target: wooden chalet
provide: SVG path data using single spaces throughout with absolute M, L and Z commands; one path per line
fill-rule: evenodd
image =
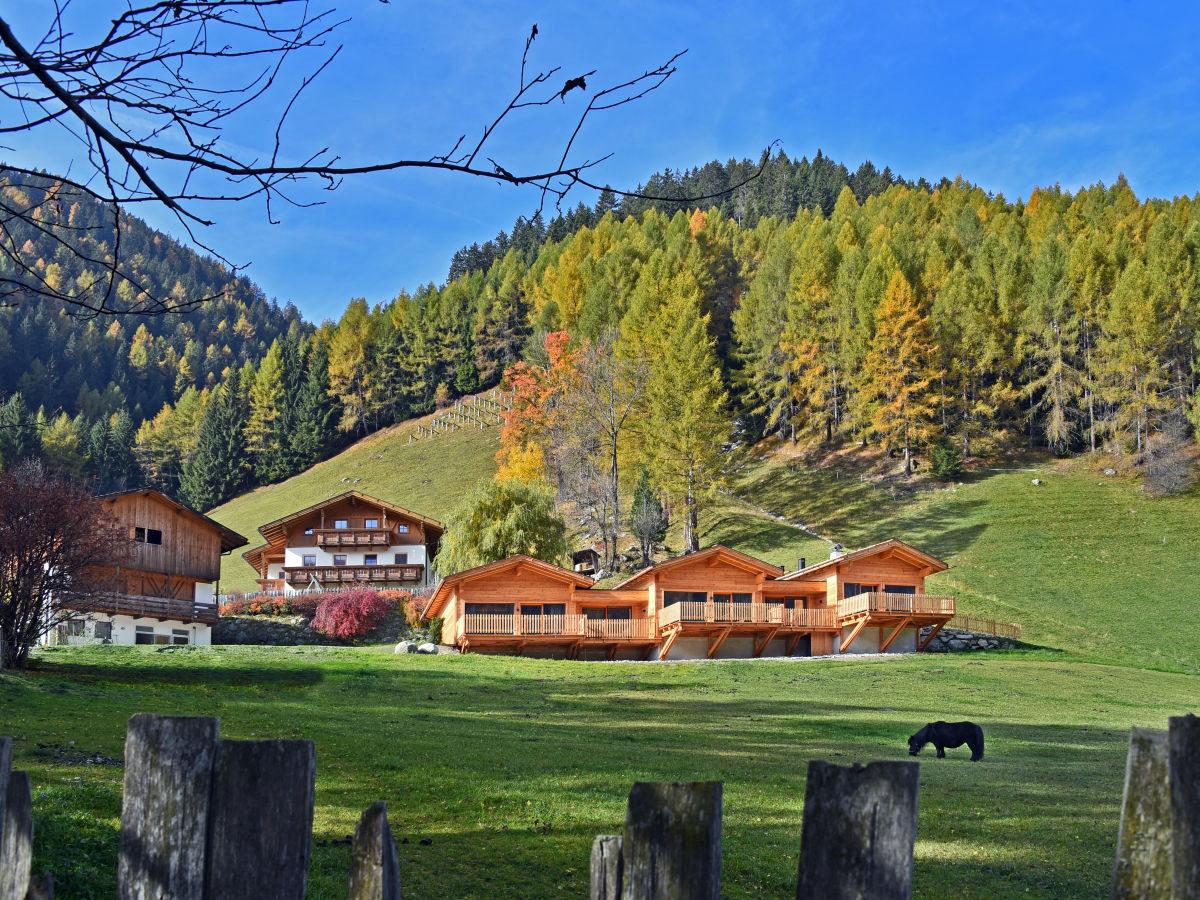
M 926 595 L 924 577 L 948 568 L 945 563 L 896 539 L 846 554 L 837 551 L 831 559 L 790 573 L 741 552 L 719 545 L 644 568 L 611 589 L 597 589 L 587 576 L 528 557 L 518 556 L 450 576 L 439 584 L 425 615 L 442 617 L 444 639 L 467 651 L 563 655 L 569 658 L 682 659 L 918 651 L 955 613 L 954 597 Z M 923 641 L 917 635 L 926 625 L 933 629 Z
M 64 643 L 107 642 L 118 644 L 211 644 L 211 625 L 218 621 L 217 594 L 221 556 L 248 543 L 243 536 L 153 489 L 135 489 L 108 494 L 99 498 L 130 540 L 130 555 L 118 565 L 97 567 L 114 587 L 108 597 L 89 603 L 83 615 L 61 625 L 50 638 Z
M 430 564 L 436 553 L 445 526 L 433 519 L 356 491 L 348 491 L 263 525 L 258 529 L 267 543 L 242 554 L 258 574 L 258 584 L 262 590 L 285 592 L 366 583 L 378 587 L 417 587 L 428 583 Z

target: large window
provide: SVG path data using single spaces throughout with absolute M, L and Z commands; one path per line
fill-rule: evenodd
M 513 614 L 513 604 L 495 603 L 465 603 L 465 614 L 509 615 Z
M 375 518 L 364 519 L 364 528 L 369 529 L 379 529 L 379 520 Z
M 96 639 L 106 642 L 111 642 L 112 636 L 112 622 L 95 622 L 94 634 Z
M 335 520 L 334 524 L 334 528 L 338 530 L 344 530 L 348 529 L 348 520 Z
M 887 593 L 902 594 L 909 595 L 913 595 L 917 592 L 915 586 L 907 585 L 886 585 L 883 590 Z
M 166 645 L 171 643 L 171 636 L 164 634 L 157 634 L 152 626 L 135 626 L 135 643 L 141 645 Z
M 377 554 L 365 554 L 363 564 L 366 565 L 373 566 L 378 564 L 378 559 Z
M 682 602 L 694 602 L 703 603 L 707 601 L 708 596 L 706 592 L 672 591 L 664 591 L 664 606 L 668 606 Z
M 873 586 L 862 584 L 848 582 L 844 584 L 843 595 L 846 599 L 860 594 L 872 592 L 874 590 Z

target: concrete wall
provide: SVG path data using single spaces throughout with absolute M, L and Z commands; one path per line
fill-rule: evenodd
M 892 627 L 883 628 L 867 626 L 858 636 L 843 655 L 878 653 L 881 642 L 891 633 Z M 904 628 L 884 652 L 889 653 L 916 653 L 917 627 Z M 853 627 L 845 627 L 842 632 L 838 646 L 840 647 L 853 631 Z

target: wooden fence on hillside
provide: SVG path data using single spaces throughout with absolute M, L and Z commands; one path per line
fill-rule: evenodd
M 1021 640 L 1022 628 L 1019 624 L 1000 622 L 996 620 L 964 615 L 955 615 L 948 620 L 945 627 L 977 633 L 985 633 L 1016 640 Z
M 498 389 L 494 389 L 485 396 L 477 395 L 466 398 L 459 398 L 449 407 L 435 415 L 428 425 L 417 425 L 415 435 L 409 435 L 409 441 L 431 438 L 463 428 L 473 428 L 482 429 L 503 424 L 512 405 L 513 395 Z
M 128 721 L 118 867 L 119 898 L 301 900 L 306 890 L 314 804 L 315 750 L 312 740 L 222 741 L 217 718 L 137 714 Z M 796 900 L 900 900 L 911 896 L 914 846 L 918 821 L 919 765 L 916 761 L 889 761 L 843 767 L 816 760 L 809 762 L 799 850 Z M 1167 733 L 1132 730 L 1111 898 L 1200 899 L 1200 717 L 1171 717 Z M 722 782 L 637 782 L 631 788 L 622 834 L 597 836 L 590 851 L 591 900 L 717 900 L 721 896 Z M 0 737 L 0 899 L 31 900 L 53 896 L 50 877 L 30 878 L 33 842 L 32 797 L 27 772 L 10 772 L 11 739 Z M 351 900 L 400 898 L 400 867 L 383 802 L 366 809 L 354 830 L 348 888 Z

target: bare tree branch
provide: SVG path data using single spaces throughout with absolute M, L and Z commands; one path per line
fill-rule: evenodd
M 35 299 L 59 301 L 78 315 L 167 313 L 183 310 L 212 298 L 162 298 L 121 259 L 122 208 L 148 202 L 170 211 L 193 243 L 238 273 L 239 269 L 199 238 L 199 229 L 212 224 L 200 204 L 262 198 L 268 221 L 275 222 L 275 204 L 303 207 L 318 203 L 295 192 L 304 181 L 314 178 L 331 191 L 346 177 L 404 169 L 440 170 L 538 189 L 543 207 L 549 197 L 558 205 L 574 187 L 602 190 L 588 175 L 612 154 L 595 159 L 574 159 L 575 145 L 586 124 L 597 115 L 645 98 L 670 79 L 683 52 L 625 82 L 591 89 L 595 69 L 565 79 L 560 89 L 550 83 L 562 70 L 556 66 L 532 73 L 529 54 L 539 30 L 533 26 L 525 42 L 515 92 L 471 145 L 463 134 L 448 152 L 418 159 L 344 161 L 330 146 L 298 153 L 284 142 L 283 131 L 306 89 L 334 62 L 342 48 L 331 39 L 346 19 L 307 0 L 158 0 L 136 5 L 131 0 L 90 39 L 72 28 L 94 28 L 94 14 L 71 17 L 71 0 L 55 0 L 40 38 L 26 42 L 0 17 L 0 133 L 31 133 L 57 125 L 82 147 L 81 175 L 59 179 L 63 186 L 110 206 L 110 228 L 77 230 L 45 214 L 44 201 L 29 196 L 28 177 L 45 175 L 9 167 L 0 186 L 0 305 Z M 557 160 L 534 172 L 520 169 L 484 152 L 515 113 L 566 101 L 592 92 Z M 267 153 L 261 157 L 222 144 L 223 129 L 233 115 L 266 102 L 283 87 L 283 73 L 292 57 L 319 55 L 278 109 Z M 81 291 L 77 283 L 65 290 L 21 258 L 15 239 L 16 225 L 35 228 L 103 274 Z M 621 196 L 665 200 L 635 191 L 613 191 Z

